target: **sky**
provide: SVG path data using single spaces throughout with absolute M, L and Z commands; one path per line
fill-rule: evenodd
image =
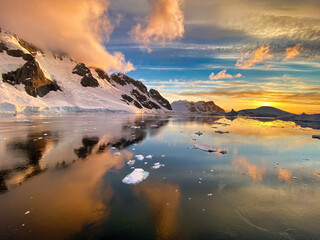
M 138 0 L 67 0 L 63 1 L 45 0 L 41 1 L 31 0 L 0 0 L 0 26 L 7 29 L 44 48 L 64 52 L 78 60 L 93 66 L 98 66 L 110 72 L 121 71 L 134 78 L 143 82 L 147 87 L 156 89 L 171 102 L 176 100 L 203 101 L 213 101 L 225 110 L 251 108 L 262 106 L 272 106 L 296 113 L 320 113 L 320 0 L 314 0 Z

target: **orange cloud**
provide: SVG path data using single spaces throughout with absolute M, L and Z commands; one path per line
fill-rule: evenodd
M 43 49 L 47 49 L 57 52 L 67 53 L 70 57 L 74 58 L 78 61 L 84 62 L 89 65 L 99 67 L 106 70 L 129 71 L 135 69 L 130 62 L 126 62 L 123 54 L 119 52 L 109 53 L 104 47 L 103 42 L 107 40 L 113 28 L 109 20 L 107 12 L 109 7 L 109 0 L 89 0 L 85 1 L 71 0 L 60 1 L 50 0 L 44 0 L 40 1 L 34 0 L 14 0 L 10 1 L 2 1 L 0 11 L 0 21 L 3 28 L 13 32 L 25 40 Z
M 273 58 L 273 54 L 270 53 L 270 47 L 268 46 L 262 45 L 262 46 L 252 52 L 252 57 L 248 59 L 246 59 L 250 54 L 250 52 L 248 52 L 241 58 L 237 61 L 236 66 L 243 69 L 248 69 L 256 64 L 265 61 L 263 60 L 271 59 Z
M 300 52 L 304 50 L 304 48 L 300 46 L 302 45 L 299 43 L 297 44 L 295 45 L 297 46 L 287 48 L 286 51 L 285 55 L 284 56 L 284 60 L 286 60 L 294 58 L 298 56 L 299 56 Z
M 164 42 L 168 40 L 172 40 L 183 37 L 184 33 L 184 17 L 183 13 L 181 9 L 182 0 L 150 0 L 152 8 L 152 13 L 150 17 L 146 20 L 148 23 L 144 29 L 141 24 L 137 24 L 131 31 L 131 35 L 136 41 L 144 44 L 148 44 L 151 42 Z
M 209 79 L 212 80 L 226 79 L 239 78 L 243 75 L 239 73 L 234 76 L 233 76 L 230 74 L 226 73 L 226 70 L 223 70 L 221 71 L 215 75 L 213 72 L 210 74 Z

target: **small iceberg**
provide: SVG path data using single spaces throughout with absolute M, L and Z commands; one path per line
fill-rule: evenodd
M 140 126 L 131 126 L 131 129 L 140 129 Z
M 319 139 L 320 139 L 320 135 L 312 135 L 312 138 Z
M 134 165 L 135 164 L 135 160 L 130 160 L 126 162 L 128 163 L 127 164 L 130 166 Z
M 226 154 L 227 153 L 227 149 L 222 149 L 218 147 L 213 145 L 199 144 L 194 144 L 193 147 L 193 149 L 197 149 L 207 152 L 218 152 L 222 154 Z
M 151 167 L 152 170 L 159 169 L 161 167 L 166 166 L 164 164 L 160 164 L 158 161 L 157 163 L 153 163 L 155 164 Z
M 147 154 L 146 159 L 152 159 L 153 155 L 148 155 Z
M 199 136 L 203 135 L 203 133 L 199 131 L 194 133 Z
M 145 171 L 141 168 L 135 168 L 132 173 L 128 174 L 122 181 L 123 183 L 132 185 L 137 184 L 141 182 L 146 179 L 149 175 L 149 172 Z
M 142 155 L 135 155 L 135 157 L 137 160 L 142 161 L 144 158 L 144 156 Z

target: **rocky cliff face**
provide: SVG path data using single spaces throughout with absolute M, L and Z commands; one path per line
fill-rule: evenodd
M 172 110 L 170 103 L 157 91 L 153 89 L 149 91 L 143 83 L 132 78 L 122 73 L 108 75 L 105 71 L 88 66 L 84 63 L 78 63 L 71 59 L 66 55 L 53 53 L 49 52 L 45 52 L 9 33 L 2 30 L 0 36 L 0 112 L 7 111 L 38 111 L 39 109 L 47 111 L 55 110 L 53 111 L 99 111 L 160 112 Z
M 194 102 L 184 101 L 176 101 L 171 104 L 173 110 L 177 112 L 182 112 L 201 113 L 222 113 L 226 112 L 222 108 L 218 106 L 212 101 L 205 102 L 205 101 Z

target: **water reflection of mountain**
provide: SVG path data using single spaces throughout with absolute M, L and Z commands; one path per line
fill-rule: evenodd
M 6 146 L 6 151 L 12 155 L 24 159 L 23 163 L 17 164 L 11 168 L 7 169 L 0 169 L 0 193 L 8 192 L 8 186 L 7 182 L 10 181 L 11 185 L 20 185 L 26 180 L 47 170 L 49 166 L 42 161 L 48 152 L 52 152 L 56 151 L 55 146 L 58 142 L 67 141 L 69 137 L 59 138 L 58 131 L 64 132 L 67 129 L 58 129 L 57 132 L 48 131 L 36 133 L 28 134 L 26 140 L 11 140 Z M 151 116 L 144 118 L 139 117 L 132 121 L 118 122 L 115 124 L 122 124 L 121 131 L 117 132 L 114 136 L 106 142 L 99 136 L 91 136 L 87 135 L 82 137 L 82 146 L 74 148 L 74 153 L 78 159 L 86 159 L 88 156 L 101 153 L 108 150 L 112 147 L 121 150 L 126 148 L 134 144 L 142 142 L 146 138 L 148 134 L 152 135 L 157 133 L 162 127 L 168 124 L 169 120 L 165 118 Z M 75 161 L 75 157 L 69 154 L 67 157 L 71 159 L 62 159 L 66 156 L 60 156 L 58 151 L 55 158 L 55 163 L 51 165 L 56 170 L 72 166 Z M 101 136 L 109 135 L 109 132 L 101 132 Z M 136 126 L 140 128 L 131 129 L 131 126 Z
M 36 133 L 28 135 L 26 140 L 18 140 L 14 142 L 9 142 L 7 145 L 7 151 L 18 157 L 22 156 L 25 160 L 25 163 L 16 165 L 14 168 L 8 169 L 0 169 L 0 192 L 5 192 L 8 190 L 4 180 L 11 178 L 14 173 L 23 173 L 23 178 L 18 180 L 20 183 L 27 179 L 37 175 L 45 171 L 47 167 L 40 163 L 44 155 L 49 146 L 55 144 L 58 140 L 55 134 L 49 131 L 44 132 Z

